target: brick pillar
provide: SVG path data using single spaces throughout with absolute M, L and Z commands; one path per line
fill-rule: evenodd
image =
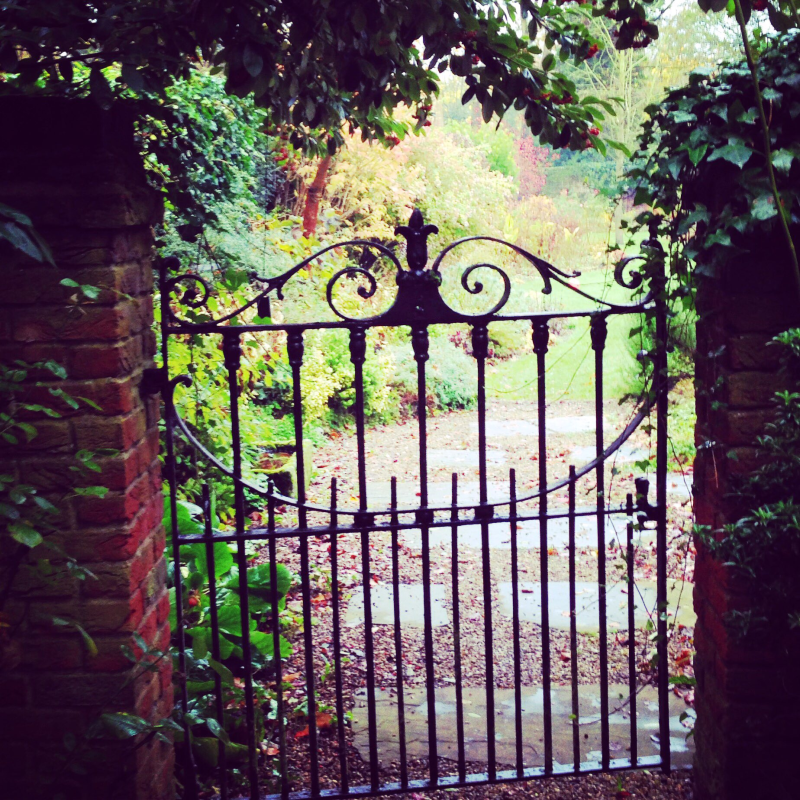
M 800 749 L 800 661 L 788 657 L 782 642 L 736 640 L 725 626 L 725 614 L 732 609 L 746 610 L 750 604 L 746 589 L 699 544 L 693 597 L 698 619 L 695 631 L 697 692 L 695 779 L 697 800 L 795 800 L 800 794 L 796 757 Z M 779 242 L 760 241 L 750 254 L 724 266 L 717 278 L 703 278 L 698 294 L 697 357 L 697 440 L 699 446 L 694 475 L 696 522 L 715 530 L 737 518 L 730 492 L 738 476 L 746 475 L 759 464 L 754 442 L 771 416 L 770 399 L 779 388 L 777 348 L 768 343 L 779 332 L 800 323 L 800 307 Z
M 46 372 L 38 376 L 45 384 L 25 387 L 27 397 L 59 408 L 62 417 L 33 419 L 39 434 L 27 447 L 4 448 L 2 472 L 12 471 L 58 505 L 60 515 L 53 539 L 96 576 L 78 581 L 57 563 L 54 581 L 44 584 L 23 574 L 15 582 L 15 598 L 8 610 L 16 629 L 0 671 L 0 771 L 4 797 L 55 796 L 48 776 L 62 753 L 65 733 L 79 737 L 102 710 L 126 711 L 154 721 L 170 713 L 172 705 L 171 664 L 166 657 L 155 672 L 143 672 L 123 656 L 122 646 L 134 648 L 133 633 L 165 651 L 169 646 L 168 603 L 159 460 L 158 399 L 140 394 L 142 374 L 154 357 L 151 226 L 160 212 L 158 198 L 148 187 L 134 146 L 132 121 L 126 111 L 102 112 L 92 102 L 2 98 L 0 106 L 0 197 L 0 201 L 29 215 L 53 251 L 57 267 L 40 265 L 4 244 L 0 249 L 0 346 L 4 361 L 52 359 L 65 367 L 68 379 L 59 382 Z M 157 742 L 133 750 L 131 742 L 103 746 L 83 774 L 66 771 L 58 782 L 67 797 L 166 799 L 172 796 L 172 746 Z M 85 475 L 72 471 L 80 450 L 107 451 L 98 460 L 102 472 Z M 94 656 L 74 630 L 49 623 L 51 614 L 81 623 L 97 645 Z M 97 409 L 82 402 L 77 410 L 59 403 L 48 391 L 52 386 L 93 402 Z M 64 277 L 101 289 L 95 300 L 59 284 Z M 82 485 L 101 485 L 109 490 L 105 497 L 75 496 L 73 489 Z

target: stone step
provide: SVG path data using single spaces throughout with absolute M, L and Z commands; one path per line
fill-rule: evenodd
M 484 687 L 463 687 L 465 748 L 467 761 L 486 764 L 488 758 L 486 723 L 486 691 Z M 543 766 L 544 760 L 543 691 L 541 687 L 522 687 L 523 758 L 526 767 Z M 600 716 L 600 686 L 596 684 L 579 686 L 580 761 L 600 760 L 601 735 Z M 571 686 L 554 686 L 551 691 L 553 746 L 554 762 L 571 766 L 573 759 L 573 735 Z M 428 756 L 428 712 L 426 689 L 415 686 L 404 691 L 407 757 L 423 758 Z M 500 766 L 514 766 L 516 757 L 515 734 L 515 693 L 512 688 L 494 690 L 496 763 Z M 378 762 L 385 764 L 400 760 L 397 703 L 395 693 L 380 688 L 376 692 Z M 609 724 L 611 759 L 630 757 L 630 723 L 629 688 L 623 685 L 612 685 L 609 689 Z M 453 686 L 435 688 L 436 739 L 439 756 L 457 760 L 456 692 Z M 638 752 L 640 757 L 658 755 L 658 705 L 656 689 L 647 685 L 636 695 Z M 691 764 L 693 741 L 678 717 L 687 709 L 683 700 L 669 693 L 670 745 L 675 767 Z M 369 749 L 366 690 L 357 692 L 352 721 L 355 747 L 364 760 L 369 761 Z
M 424 606 L 423 585 L 400 584 L 400 621 L 403 626 L 414 628 L 424 628 Z M 382 584 L 371 588 L 371 604 L 374 625 L 394 625 L 394 586 Z M 431 622 L 433 627 L 450 625 L 450 616 L 445 603 L 445 586 L 438 584 L 431 584 Z M 354 591 L 348 603 L 345 615 L 345 626 L 352 627 L 364 624 L 364 591 L 362 586 Z
M 597 522 L 595 516 L 580 516 L 575 518 L 575 540 L 577 549 L 597 548 Z M 558 517 L 547 521 L 547 547 L 566 552 L 569 545 L 569 519 Z M 517 523 L 517 545 L 519 549 L 538 549 L 540 545 L 540 524 L 538 520 L 527 520 Z M 512 535 L 509 523 L 490 523 L 488 527 L 490 549 L 511 550 Z M 482 530 L 480 524 L 465 524 L 458 527 L 458 543 L 460 548 L 482 549 Z M 617 515 L 606 518 L 606 547 L 613 541 L 625 543 L 627 535 L 627 517 Z M 451 527 L 436 527 L 429 530 L 429 546 L 450 548 L 452 538 Z M 401 540 L 407 547 L 417 550 L 422 549 L 422 537 L 419 528 L 402 530 Z M 650 528 L 639 531 L 634 530 L 634 542 L 651 544 L 655 539 L 656 531 Z
M 599 585 L 594 582 L 575 582 L 577 631 L 581 633 L 596 633 L 599 629 Z M 609 631 L 628 630 L 628 610 L 629 588 L 627 583 L 606 586 L 606 618 Z M 569 583 L 565 581 L 549 581 L 548 586 L 548 603 L 550 628 L 569 630 L 570 624 Z M 541 582 L 522 581 L 518 583 L 519 615 L 520 621 L 541 624 Z M 637 628 L 643 627 L 649 617 L 656 621 L 656 585 L 651 583 L 639 582 L 635 584 L 634 598 L 635 602 L 634 623 Z M 513 586 L 511 582 L 502 582 L 498 586 L 500 597 L 499 612 L 511 619 L 513 611 Z
M 597 582 L 576 582 L 576 615 L 578 632 L 594 634 L 599 631 L 599 592 Z M 400 622 L 405 628 L 424 628 L 424 597 L 422 584 L 400 584 Z M 628 630 L 628 584 L 623 581 L 608 585 L 606 595 L 606 615 L 608 631 Z M 549 581 L 548 586 L 548 601 L 550 629 L 569 630 L 569 583 L 565 581 Z M 520 621 L 541 625 L 541 586 L 540 582 L 520 581 L 518 588 Z M 371 587 L 371 598 L 373 625 L 394 625 L 394 588 L 388 583 Z M 641 628 L 649 617 L 656 620 L 656 585 L 647 581 L 637 581 L 635 585 L 635 603 L 634 618 L 636 627 Z M 433 627 L 450 626 L 451 620 L 445 586 L 441 584 L 431 584 L 431 622 Z M 695 619 L 688 587 L 681 593 L 679 584 L 668 590 L 668 609 L 673 615 L 680 596 L 680 606 L 675 620 L 692 627 Z M 348 601 L 343 623 L 352 628 L 364 624 L 364 587 L 357 587 Z M 512 618 L 513 587 L 511 582 L 502 582 L 498 584 L 499 602 L 496 606 L 497 613 Z

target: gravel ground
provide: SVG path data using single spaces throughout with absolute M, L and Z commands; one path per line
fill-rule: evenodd
M 330 582 L 331 546 L 330 535 L 308 539 L 314 621 L 312 629 L 319 712 L 320 787 L 333 788 L 338 785 L 340 761 L 336 734 L 333 629 L 333 599 Z M 436 792 L 425 796 L 615 798 L 620 797 L 691 798 L 690 780 L 686 772 L 664 775 L 639 771 L 616 775 L 600 775 Z M 459 599 L 463 680 L 466 687 L 485 684 L 483 597 L 483 572 L 480 551 L 464 546 L 458 552 Z M 367 465 L 369 482 L 388 481 L 393 474 L 400 481 L 419 480 L 416 422 L 412 422 L 370 430 L 367 437 Z M 356 439 L 345 431 L 314 452 L 313 463 L 320 478 L 311 483 L 309 500 L 326 503 L 330 476 L 337 476 L 342 507 L 357 504 Z M 489 464 L 489 480 L 507 480 L 509 466 L 517 470 L 519 493 L 537 486 L 536 438 L 511 437 L 490 440 L 488 447 L 505 451 L 506 464 Z M 341 628 L 342 697 L 346 713 L 355 703 L 355 694 L 366 685 L 367 644 L 363 625 Z M 298 708 L 306 698 L 302 621 L 302 595 L 299 585 L 289 595 L 287 606 L 294 622 L 287 632 L 295 651 L 283 666 L 288 709 Z M 668 564 L 672 585 L 692 577 L 692 550 L 687 545 L 691 519 L 689 502 L 670 503 Z M 450 449 L 477 448 L 476 412 L 457 412 L 430 419 L 428 448 Z M 492 625 L 495 686 L 506 689 L 515 686 L 512 620 L 495 612 Z M 343 534 L 338 541 L 341 617 L 354 590 L 363 584 L 360 536 Z M 306 717 L 299 712 L 291 717 L 288 733 L 289 768 L 293 790 L 309 788 L 309 752 Z M 376 686 L 392 691 L 396 678 L 396 657 L 392 626 L 374 626 L 373 640 Z M 520 622 L 522 684 L 542 685 L 541 628 L 536 623 Z M 423 629 L 402 626 L 404 685 L 409 687 L 425 685 Z M 570 449 L 594 444 L 594 432 L 548 436 L 548 480 L 566 475 Z M 390 533 L 370 534 L 370 585 L 390 584 L 393 566 Z M 453 628 L 449 625 L 433 629 L 437 686 L 453 684 Z M 569 684 L 572 665 L 568 631 L 551 631 L 551 675 L 554 684 Z M 577 658 L 579 684 L 598 683 L 599 636 L 579 634 Z M 628 632 L 608 630 L 609 682 L 628 682 Z M 670 672 L 691 675 L 691 627 L 677 627 L 669 642 Z M 445 585 L 445 604 L 452 619 L 451 550 L 449 544 L 431 548 L 431 581 Z M 401 543 L 396 557 L 400 583 L 419 584 L 424 580 L 421 552 Z M 632 490 L 632 464 L 607 465 L 611 503 L 623 503 L 625 493 Z M 499 604 L 498 583 L 511 580 L 511 551 L 491 550 L 492 606 Z M 369 784 L 369 769 L 352 745 L 352 729 L 345 725 L 346 757 L 351 785 Z M 639 685 L 656 678 L 649 662 L 652 645 L 643 629 L 634 637 Z M 655 574 L 655 547 L 644 543 L 635 550 L 636 581 L 651 579 Z M 490 419 L 533 420 L 535 411 L 529 404 L 495 403 Z M 597 582 L 597 552 L 589 548 L 578 551 L 576 569 L 578 580 Z M 538 551 L 519 550 L 520 580 L 537 581 L 542 571 Z M 610 403 L 605 410 L 607 443 L 624 427 L 626 408 Z M 593 415 L 592 403 L 562 402 L 548 409 L 549 417 Z M 547 560 L 550 581 L 568 579 L 568 560 L 553 549 Z M 279 559 L 299 573 L 300 553 L 298 542 L 286 539 L 279 547 Z M 619 581 L 625 567 L 620 549 L 612 545 L 607 554 L 609 584 Z M 578 487 L 578 506 L 594 503 L 594 476 L 587 474 Z M 410 759 L 408 766 L 410 778 L 425 778 L 429 767 L 425 760 Z M 399 779 L 396 765 L 386 764 L 380 771 L 380 783 Z M 450 480 L 451 469 L 430 469 L 428 482 Z M 477 470 L 467 467 L 458 469 L 460 480 L 477 481 Z M 647 449 L 647 436 L 639 430 L 629 443 Z M 440 774 L 453 774 L 455 763 L 440 758 Z M 691 705 L 692 691 L 674 687 Z M 681 603 L 692 605 L 688 583 Z M 467 771 L 484 772 L 486 764 L 474 764 Z M 284 523 L 292 523 L 291 509 L 284 509 Z M 275 766 L 276 757 L 264 759 L 268 766 Z M 265 785 L 274 779 L 264 771 Z M 553 498 L 554 506 L 565 498 Z

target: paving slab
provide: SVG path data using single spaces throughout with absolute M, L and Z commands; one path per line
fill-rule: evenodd
M 595 516 L 579 516 L 575 522 L 575 540 L 577 550 L 597 547 L 597 522 Z M 547 532 L 547 547 L 565 552 L 569 545 L 569 521 L 565 518 L 548 519 Z M 518 549 L 538 549 L 540 545 L 540 525 L 538 520 L 527 520 L 518 523 L 516 532 Z M 509 523 L 490 523 L 488 527 L 490 549 L 511 550 L 512 533 Z M 480 524 L 465 524 L 458 528 L 458 547 L 482 549 L 482 530 Z M 627 527 L 627 517 L 606 517 L 606 545 L 613 540 L 625 540 Z M 443 546 L 447 548 L 451 547 L 452 535 L 450 527 L 437 527 L 429 530 L 429 547 Z M 405 529 L 401 535 L 402 542 L 411 549 L 419 550 L 423 547 L 420 529 Z M 654 540 L 655 530 L 646 529 L 634 533 L 636 542 L 648 543 Z
M 486 692 L 484 687 L 463 687 L 465 749 L 467 761 L 486 764 L 488 756 L 486 724 Z M 522 688 L 523 759 L 526 767 L 543 766 L 544 760 L 543 689 L 535 686 Z M 600 685 L 580 685 L 579 690 L 579 715 L 576 721 L 580 735 L 580 761 L 600 760 Z M 496 762 L 499 766 L 514 766 L 516 755 L 515 722 L 515 693 L 512 688 L 494 689 Z M 573 760 L 572 737 L 573 731 L 571 686 L 555 686 L 551 691 L 553 746 L 554 761 L 558 764 L 571 764 Z M 428 707 L 424 688 L 408 688 L 404 693 L 407 757 L 428 757 Z M 378 760 L 383 764 L 397 761 L 399 757 L 398 709 L 394 692 L 378 690 L 376 694 L 377 737 Z M 456 760 L 458 752 L 455 686 L 435 688 L 436 741 L 440 757 Z M 628 686 L 612 685 L 609 689 L 610 710 L 609 723 L 611 758 L 628 758 L 630 747 L 630 715 Z M 641 757 L 659 755 L 657 691 L 646 685 L 636 695 L 638 752 Z M 691 763 L 694 744 L 678 717 L 686 710 L 685 702 L 669 693 L 670 742 L 674 766 L 685 766 Z M 353 711 L 354 744 L 363 759 L 369 761 L 369 749 L 366 690 L 359 690 Z
M 389 507 L 391 496 L 391 482 L 377 481 L 368 485 L 368 507 L 384 510 Z M 449 507 L 452 499 L 452 487 L 450 481 L 428 482 L 428 505 L 436 507 Z M 420 482 L 408 481 L 398 481 L 397 488 L 398 504 L 400 508 L 414 508 L 420 505 Z M 478 504 L 480 497 L 480 486 L 478 481 L 459 481 L 458 494 L 459 505 Z M 508 482 L 490 480 L 487 484 L 487 494 L 489 502 L 500 502 L 508 499 L 509 495 Z
M 575 582 L 577 629 L 579 633 L 597 633 L 599 629 L 599 585 L 595 582 Z M 609 632 L 628 629 L 628 618 L 629 584 L 622 582 L 606 585 L 606 619 Z M 565 581 L 549 581 L 548 586 L 548 604 L 550 629 L 570 630 L 569 582 Z M 637 628 L 643 626 L 649 618 L 656 619 L 656 586 L 654 582 L 636 581 L 634 592 L 634 623 Z M 519 585 L 519 616 L 521 621 L 541 624 L 541 582 L 521 581 Z M 691 604 L 691 588 L 688 584 L 681 594 L 681 584 L 677 583 L 668 590 L 668 607 L 673 613 L 680 598 L 677 620 L 688 626 L 694 625 L 695 617 Z M 513 612 L 513 586 L 510 581 L 497 584 L 500 598 L 498 612 L 511 619 Z
M 504 420 L 486 419 L 486 434 L 488 438 L 501 438 L 525 436 L 532 437 L 538 437 L 538 424 L 527 420 Z M 471 422 L 471 430 L 476 433 L 478 432 L 478 421 Z
M 427 450 L 428 466 L 433 467 L 478 467 L 480 454 L 478 450 L 432 449 Z M 489 464 L 501 465 L 506 463 L 506 453 L 500 450 L 486 449 L 486 459 Z
M 578 415 L 576 416 L 554 417 L 546 418 L 545 427 L 550 432 L 564 434 L 570 434 L 592 432 L 596 430 L 596 418 L 592 415 Z
M 644 449 L 631 446 L 623 445 L 613 454 L 609 457 L 608 462 L 613 465 L 615 463 L 626 463 L 639 461 L 648 459 L 648 451 Z M 596 448 L 592 446 L 582 446 L 573 448 L 570 453 L 570 461 L 577 466 L 585 464 L 594 460 L 596 456 Z
M 424 628 L 424 601 L 422 585 L 400 584 L 400 620 L 402 625 L 409 627 Z M 379 585 L 371 587 L 371 600 L 373 625 L 394 625 L 394 590 L 392 585 Z M 434 583 L 431 587 L 431 621 L 433 627 L 450 625 L 450 617 L 445 604 L 445 586 Z M 354 592 L 348 603 L 345 615 L 345 626 L 352 627 L 364 624 L 364 596 L 363 587 L 359 587 Z
M 691 499 L 692 493 L 693 478 L 692 474 L 683 475 L 679 473 L 667 473 L 667 493 L 674 498 Z M 654 491 L 654 486 L 651 482 L 651 492 Z

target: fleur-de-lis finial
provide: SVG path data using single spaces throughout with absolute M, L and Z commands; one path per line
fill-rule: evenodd
M 423 216 L 419 209 L 414 209 L 411 215 L 408 226 L 398 226 L 395 230 L 395 235 L 400 235 L 407 239 L 407 262 L 412 271 L 421 272 L 425 269 L 428 260 L 427 245 L 427 239 L 430 234 L 438 234 L 439 230 L 436 225 L 424 223 Z

